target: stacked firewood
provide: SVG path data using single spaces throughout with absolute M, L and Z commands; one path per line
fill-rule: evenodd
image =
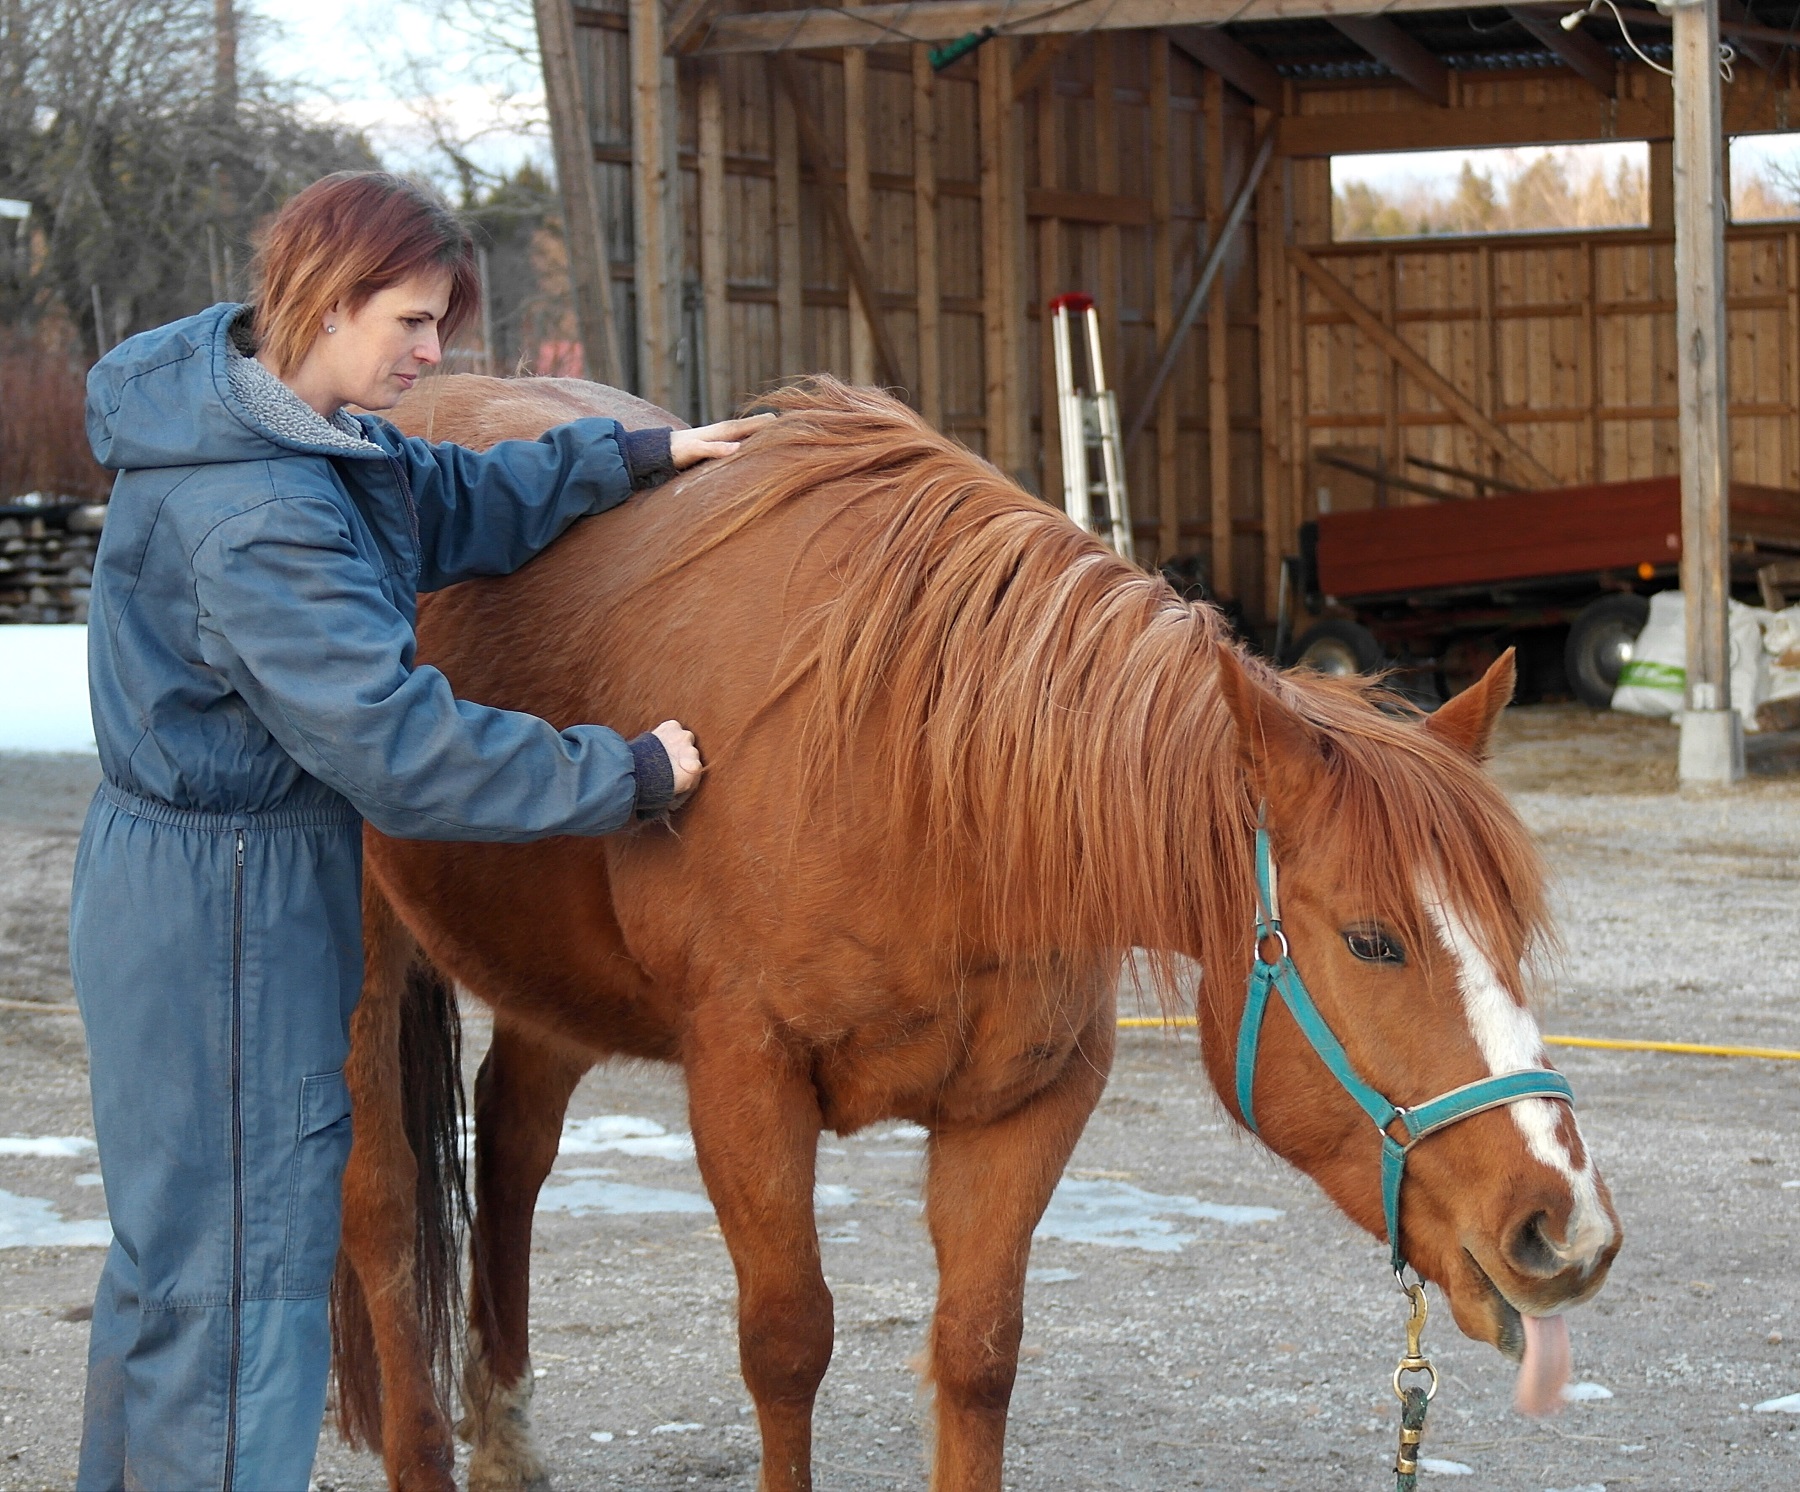
M 15 504 L 0 506 L 0 623 L 79 623 L 86 622 L 95 554 L 106 510 L 104 505 L 63 503 L 45 505 Z

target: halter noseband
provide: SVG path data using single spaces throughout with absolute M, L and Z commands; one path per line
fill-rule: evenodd
M 1564 1076 L 1546 1069 L 1521 1070 L 1475 1080 L 1409 1109 L 1394 1104 L 1357 1075 L 1347 1053 L 1315 1005 L 1293 961 L 1281 924 L 1267 831 L 1259 818 L 1255 843 L 1257 894 L 1256 942 L 1236 1056 L 1236 1094 L 1241 1115 L 1250 1131 L 1260 1134 L 1253 1110 L 1253 1091 L 1260 1035 L 1273 988 L 1320 1059 L 1382 1134 L 1382 1200 L 1393 1268 L 1398 1276 L 1406 1267 L 1400 1244 L 1400 1204 L 1407 1157 L 1412 1146 L 1431 1133 L 1470 1116 L 1528 1098 L 1556 1099 L 1573 1105 L 1573 1091 Z M 1263 957 L 1263 945 L 1271 940 L 1280 946 L 1279 957 L 1271 963 Z M 1390 1131 L 1397 1122 L 1407 1138 L 1402 1143 Z

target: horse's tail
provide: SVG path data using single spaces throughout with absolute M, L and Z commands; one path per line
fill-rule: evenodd
M 402 1132 L 414 1169 L 410 1276 L 411 1308 L 415 1319 L 404 1324 L 420 1335 L 443 1406 L 449 1403 L 463 1303 L 461 1251 L 471 1212 L 464 1156 L 466 1106 L 461 1073 L 461 1028 L 455 993 L 448 980 L 417 951 L 377 892 L 365 902 L 366 971 L 362 1006 L 353 1025 L 351 1068 L 358 1131 L 370 1130 L 372 1158 L 393 1148 L 379 1144 L 379 1132 Z M 353 1446 L 381 1447 L 382 1393 L 376 1322 L 368 1298 L 370 1259 L 357 1264 L 348 1248 L 341 1250 L 330 1299 L 339 1432 Z M 393 1196 L 397 1179 L 366 1173 L 346 1187 L 347 1232 L 354 1208 L 405 1207 L 407 1198 Z M 406 1260 L 373 1261 L 382 1274 Z M 396 956 L 396 940 L 404 940 L 412 957 Z

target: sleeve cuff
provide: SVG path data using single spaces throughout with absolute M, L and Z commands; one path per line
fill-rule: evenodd
M 646 731 L 628 742 L 633 760 L 636 785 L 634 810 L 638 819 L 654 818 L 672 806 L 676 797 L 673 770 L 667 751 L 660 739 Z
M 666 426 L 620 432 L 620 445 L 633 490 L 638 491 L 661 485 L 677 473 L 671 457 L 671 429 Z

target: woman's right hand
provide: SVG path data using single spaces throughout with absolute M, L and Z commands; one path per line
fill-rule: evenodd
M 666 749 L 672 769 L 675 791 L 678 797 L 690 793 L 697 786 L 704 771 L 704 765 L 693 734 L 674 719 L 658 724 L 652 732 Z

